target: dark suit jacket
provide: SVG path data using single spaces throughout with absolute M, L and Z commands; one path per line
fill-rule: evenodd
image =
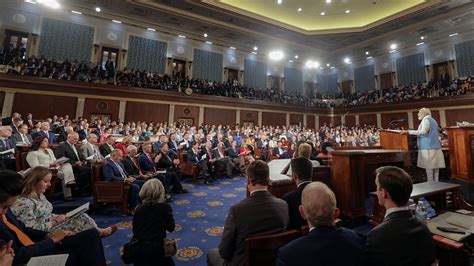
M 435 248 L 431 234 L 425 225 L 411 214 L 409 210 L 390 213 L 381 224 L 376 227 L 368 234 L 366 250 L 367 265 L 387 266 L 391 265 L 395 266 L 412 265 L 422 266 L 431 264 L 435 258 Z
M 124 179 L 121 174 L 120 171 L 113 161 L 109 160 L 108 159 L 105 165 L 104 165 L 102 170 L 103 172 L 103 179 L 106 181 L 123 181 Z M 127 177 L 130 175 L 125 171 L 125 170 L 120 161 L 118 164 L 121 165 L 122 169 Z
M 18 142 L 22 142 L 23 141 L 21 136 L 20 133 L 14 133 L 16 134 L 12 134 L 12 138 L 18 143 Z M 33 141 L 33 139 L 31 135 L 29 134 L 25 134 L 26 137 L 31 144 Z
M 16 147 L 16 142 L 14 138 L 8 138 L 4 140 L 6 141 L 5 142 L 9 142 L 10 148 L 13 148 L 15 153 L 13 154 L 15 154 L 17 150 Z M 6 144 L 2 141 L 0 139 L 0 151 L 4 151 L 8 150 L 7 146 L 4 145 Z M 11 154 L 12 153 L 8 153 L 10 154 L 0 155 L 0 159 L 2 159 L 9 158 Z
M 138 176 L 140 173 L 140 169 L 136 167 L 132 160 L 133 159 L 129 156 L 127 156 L 122 160 L 122 164 L 124 168 L 125 172 L 129 173 L 131 175 Z M 137 159 L 137 163 L 138 165 L 138 161 Z
M 68 162 L 72 165 L 74 165 L 77 161 L 81 161 L 85 160 L 85 159 L 80 151 L 80 150 L 76 145 L 76 149 L 79 157 L 78 158 L 69 144 L 68 142 L 62 142 L 54 152 L 56 158 L 66 157 L 70 159 Z
M 56 137 L 54 133 L 50 131 L 49 131 L 47 136 L 44 131 L 39 131 L 35 133 L 34 133 L 32 137 L 35 139 L 38 137 L 47 137 L 49 142 L 49 144 L 56 144 L 57 142 Z
M 339 228 L 331 226 L 321 226 L 315 228 L 306 235 L 292 241 L 279 249 L 276 264 L 278 266 L 324 266 L 328 265 L 335 266 L 360 266 L 364 265 L 364 243 L 363 239 L 351 230 L 344 228 Z
M 157 164 L 159 168 L 171 168 L 175 166 L 173 162 L 172 162 L 170 157 L 168 156 L 167 156 L 161 152 L 160 153 L 162 154 L 161 158 Z
M 291 229 L 296 229 L 300 230 L 302 225 L 307 225 L 307 221 L 302 218 L 299 212 L 299 207 L 301 204 L 301 197 L 303 189 L 304 189 L 309 182 L 308 183 L 304 183 L 299 186 L 296 190 L 289 192 L 288 193 L 284 195 L 283 200 L 285 200 L 288 205 L 289 217 L 289 223 L 288 228 Z
M 234 149 L 235 148 L 230 147 L 227 151 L 229 157 L 232 158 L 238 158 L 239 152 L 238 148 Z
M 145 172 L 153 172 L 156 167 L 156 165 L 153 160 L 152 162 L 145 153 L 141 153 L 138 158 L 138 162 L 141 169 Z
M 105 144 L 102 144 L 99 148 L 100 153 L 105 157 L 111 153 L 112 151 L 108 145 L 109 144 L 103 143 Z M 111 145 L 114 147 L 115 149 L 115 145 Z
M 201 161 L 201 157 L 203 154 L 201 149 L 198 153 L 196 153 L 192 150 L 194 149 L 189 149 L 186 154 L 186 158 L 187 162 L 196 163 L 194 164 L 199 163 L 200 159 Z
M 14 261 L 14 265 L 19 264 L 26 264 L 31 257 L 37 256 L 46 255 L 46 253 L 52 252 L 56 249 L 53 241 L 46 238 L 47 232 L 42 231 L 29 228 L 15 218 L 11 211 L 8 211 L 6 215 L 9 222 L 13 224 L 30 237 L 31 240 L 35 242 L 35 244 L 30 246 L 25 246 L 20 242 L 15 233 L 6 226 L 0 218 L 0 239 L 6 242 L 13 239 L 13 247 L 15 254 Z
M 59 142 L 66 141 L 67 139 L 67 134 L 64 126 L 59 126 L 55 131 L 60 135 L 58 136 Z
M 244 239 L 249 236 L 265 233 L 273 233 L 285 230 L 288 222 L 288 210 L 287 205 L 284 201 L 273 196 L 267 191 L 256 191 L 247 198 L 230 207 L 226 220 L 222 237 L 219 247 L 219 253 L 222 258 L 228 262 L 228 265 L 240 266 L 244 264 L 245 257 L 244 252 Z
M 274 147 L 273 154 L 275 156 L 277 156 L 277 158 L 282 159 L 288 159 L 290 158 L 287 152 L 282 149 L 284 151 L 281 155 L 279 152 L 279 150 L 277 146 L 275 149 Z

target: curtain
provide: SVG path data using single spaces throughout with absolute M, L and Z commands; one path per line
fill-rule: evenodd
M 223 71 L 223 54 L 211 52 L 198 49 L 194 49 L 193 62 L 193 78 L 209 80 L 210 81 L 222 81 Z
M 459 77 L 466 77 L 474 75 L 474 40 L 470 40 L 465 42 L 459 43 L 455 45 L 456 60 L 457 64 L 458 74 Z
M 94 28 L 69 22 L 66 22 L 48 18 L 44 18 L 43 21 L 40 39 L 39 50 L 39 55 L 44 56 L 48 59 L 65 60 L 65 59 L 72 60 L 85 61 L 89 62 L 91 58 L 94 33 Z
M 302 71 L 292 68 L 286 67 L 284 68 L 284 72 L 285 82 L 284 80 L 285 85 L 285 87 L 284 85 L 286 91 L 295 92 L 302 94 L 303 94 L 303 75 Z
M 331 92 L 336 93 L 337 91 L 337 74 L 331 74 L 325 75 L 321 74 L 317 74 L 317 92 L 321 93 L 326 92 Z
M 396 59 L 396 64 L 398 84 L 399 86 L 403 86 L 415 83 L 422 83 L 426 81 L 426 78 L 424 66 L 425 61 L 424 56 L 424 52 L 415 54 Z
M 375 88 L 375 67 L 373 64 L 354 69 L 354 80 L 355 90 L 357 91 L 361 91 L 374 90 Z
M 132 35 L 129 39 L 127 62 L 127 66 L 128 68 L 144 70 L 161 74 L 165 73 L 166 62 L 167 44 L 166 42 L 157 41 L 157 40 L 148 39 Z
M 245 59 L 244 60 L 244 85 L 249 87 L 265 89 L 267 88 L 267 68 L 266 64 L 261 62 Z

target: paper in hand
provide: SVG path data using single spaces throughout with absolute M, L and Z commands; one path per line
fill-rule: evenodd
M 69 255 L 67 254 L 61 254 L 59 255 L 50 255 L 46 256 L 32 257 L 27 264 L 27 266 L 65 266 Z

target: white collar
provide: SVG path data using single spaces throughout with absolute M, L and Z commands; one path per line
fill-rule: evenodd
M 301 183 L 297 185 L 297 189 L 298 188 L 302 185 L 307 183 L 311 183 L 311 181 L 305 181 L 301 182 Z
M 405 207 L 398 207 L 390 208 L 386 210 L 384 218 L 385 218 L 390 214 L 395 212 L 408 210 L 408 207 L 404 206 Z

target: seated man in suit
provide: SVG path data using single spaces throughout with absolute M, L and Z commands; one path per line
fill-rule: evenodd
M 180 163 L 179 159 L 171 159 L 168 153 L 169 151 L 167 143 L 161 143 L 160 147 L 160 151 L 157 155 L 154 160 L 159 168 L 162 168 L 166 169 L 166 174 L 167 178 L 170 182 L 173 187 L 171 192 L 177 194 L 187 193 L 188 191 L 182 187 L 180 182 L 181 178 L 181 172 L 179 168 L 179 163 Z
M 351 230 L 343 228 L 337 228 L 334 222 L 339 215 L 339 210 L 336 206 L 336 200 L 335 195 L 324 183 L 318 182 L 312 182 L 307 185 L 303 191 L 301 200 L 302 204 L 299 208 L 301 214 L 308 222 L 310 228 L 308 235 L 296 239 L 279 249 L 276 265 L 281 266 L 295 265 L 302 266 L 316 266 L 320 265 L 343 266 L 360 266 L 364 265 L 364 250 L 363 239 Z
M 56 144 L 57 142 L 56 137 L 54 133 L 50 131 L 50 123 L 48 122 L 42 122 L 41 124 L 40 131 L 39 131 L 32 135 L 33 139 L 35 139 L 40 136 L 43 137 L 47 137 L 50 144 Z
M 16 144 L 15 139 L 11 137 L 12 133 L 12 128 L 9 126 L 0 126 L 0 152 L 4 152 L 12 149 L 14 150 L 0 155 L 0 170 L 4 170 L 6 169 L 14 171 L 17 171 L 16 166 L 16 160 L 15 156 L 16 152 Z
M 82 193 L 85 195 L 90 195 L 91 193 L 90 181 L 91 169 L 90 167 L 86 166 L 86 162 L 85 159 L 75 146 L 79 139 L 79 135 L 75 132 L 71 132 L 68 136 L 66 141 L 61 143 L 58 147 L 54 152 L 56 158 L 60 158 L 65 157 L 69 159 L 68 163 L 70 163 L 73 169 L 74 173 L 76 177 L 76 182 L 78 186 L 82 188 Z
M 185 150 L 187 151 L 191 149 L 192 147 L 192 142 L 190 140 L 189 134 L 187 131 L 185 134 L 184 132 L 183 139 L 179 142 L 179 146 L 180 146 Z
M 435 248 L 430 231 L 424 224 L 411 214 L 407 207 L 408 201 L 413 188 L 411 177 L 402 169 L 394 166 L 385 166 L 377 169 L 375 182 L 378 201 L 381 206 L 385 207 L 386 211 L 384 221 L 372 230 L 368 235 L 366 249 L 367 265 L 431 265 L 435 260 Z
M 192 144 L 192 148 L 187 151 L 186 158 L 187 161 L 194 164 L 198 169 L 198 173 L 202 171 L 202 174 L 207 185 L 212 185 L 212 181 L 210 179 L 210 175 L 208 171 L 207 158 L 203 157 L 206 154 L 200 148 L 200 144 L 199 142 L 195 142 Z
M 216 159 L 216 166 L 215 164 L 216 170 L 215 169 L 216 175 L 216 177 L 219 178 L 222 170 L 225 171 L 226 178 L 231 178 L 232 176 L 233 170 L 235 166 L 232 159 L 228 156 L 225 153 L 224 147 L 224 143 L 220 141 L 217 145 L 216 149 L 214 151 L 214 156 Z
M 23 177 L 15 172 L 9 171 L 0 171 L 0 214 L 2 218 L 0 222 L 0 240 L 7 242 L 12 241 L 12 247 L 14 251 L 14 259 L 13 264 L 18 265 L 27 264 L 32 257 L 56 254 L 69 254 L 66 265 L 91 265 L 104 266 L 106 265 L 104 253 L 100 235 L 96 229 L 90 229 L 76 234 L 70 231 L 60 230 L 50 233 L 26 227 L 24 224 L 17 220 L 8 208 L 15 202 L 22 192 L 23 186 Z
M 292 179 L 296 182 L 297 189 L 286 194 L 283 198 L 288 204 L 289 216 L 289 229 L 295 229 L 300 230 L 302 226 L 307 224 L 306 220 L 300 215 L 299 208 L 301 204 L 301 196 L 304 189 L 311 181 L 313 170 L 312 164 L 307 158 L 301 157 L 293 158 L 290 163 L 291 169 L 295 169 L 292 172 Z
M 138 204 L 140 204 L 140 199 L 138 194 L 142 185 L 146 181 L 137 179 L 131 176 L 125 171 L 121 161 L 123 155 L 121 150 L 117 149 L 112 151 L 110 158 L 106 162 L 102 170 L 103 174 L 104 181 L 112 181 L 125 182 L 129 184 L 130 197 L 129 198 L 129 210 L 133 211 Z
M 27 145 L 31 145 L 33 142 L 33 140 L 30 134 L 28 134 L 28 126 L 27 124 L 23 124 L 18 127 L 18 133 L 13 134 L 12 136 L 16 143 L 24 143 Z
M 179 150 L 183 148 L 184 147 L 179 145 L 177 140 L 176 139 L 176 135 L 175 133 L 171 133 L 169 136 L 169 140 L 168 144 L 169 152 L 168 150 L 169 155 L 173 158 L 177 158 L 178 152 Z
M 91 159 L 86 160 L 92 163 L 100 163 L 104 162 L 104 158 L 100 152 L 98 146 L 96 145 L 98 141 L 98 138 L 96 134 L 90 133 L 87 137 L 87 142 L 79 148 L 84 159 L 85 158 L 91 158 Z
M 138 166 L 142 172 L 142 174 L 150 174 L 161 181 L 167 193 L 171 193 L 171 185 L 174 182 L 180 182 L 175 175 L 167 174 L 157 173 L 158 169 L 157 164 L 157 158 L 153 156 L 152 151 L 152 143 L 143 143 L 142 147 L 143 152 L 138 156 L 138 159 L 134 160 L 138 162 Z M 131 153 L 135 154 L 136 157 L 136 153 Z
M 114 149 L 115 151 L 115 143 L 116 139 L 112 135 L 108 135 L 106 138 L 105 143 L 100 146 L 99 149 L 103 157 L 105 157 L 110 154 Z
M 16 117 L 12 119 L 12 123 L 11 126 L 13 134 L 19 133 L 18 132 L 18 130 L 19 126 L 23 124 L 23 119 L 20 117 Z
M 277 147 L 275 147 L 273 151 L 273 155 L 277 157 L 279 159 L 288 159 L 290 158 L 288 154 L 285 149 L 284 149 L 282 145 L 282 141 L 278 141 L 277 143 Z
M 282 200 L 275 197 L 268 192 L 267 188 L 269 181 L 269 167 L 265 162 L 258 160 L 251 163 L 247 168 L 247 186 L 250 196 L 230 207 L 226 220 L 222 237 L 218 249 L 211 249 L 207 255 L 207 259 L 208 265 L 224 265 L 239 266 L 245 264 L 244 239 L 249 236 L 258 234 L 275 233 L 286 229 L 288 221 L 288 211 L 287 204 Z
M 214 151 L 212 148 L 212 143 L 209 139 L 208 141 L 206 141 L 204 145 L 203 152 L 206 156 L 205 160 L 207 164 L 207 168 L 209 172 L 211 181 L 217 181 L 216 176 L 216 167 L 215 167 L 217 159 L 215 156 Z

